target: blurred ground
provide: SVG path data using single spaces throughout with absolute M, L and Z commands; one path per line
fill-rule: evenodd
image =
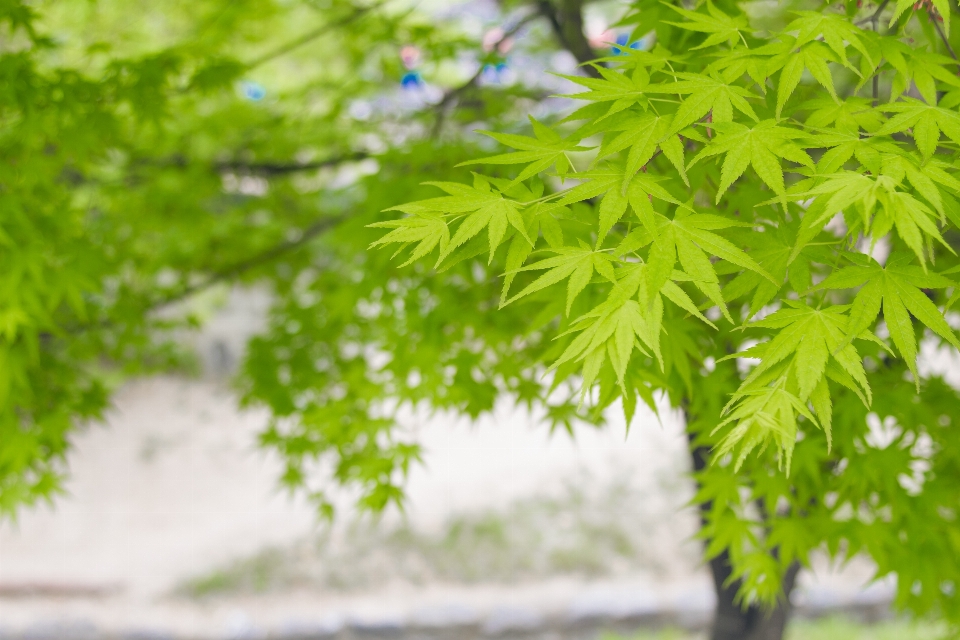
M 121 389 L 105 426 L 89 426 L 75 442 L 67 495 L 0 526 L 0 633 L 33 638 L 106 637 L 170 638 L 315 637 L 328 633 L 403 635 L 412 629 L 461 629 L 451 637 L 506 634 L 512 637 L 594 637 L 603 626 L 627 629 L 643 624 L 703 625 L 713 600 L 708 575 L 699 563 L 695 513 L 684 505 L 691 497 L 685 439 L 679 424 L 666 412 L 662 424 L 650 413 L 637 417 L 629 433 L 617 419 L 605 430 L 550 435 L 526 414 L 505 406 L 476 427 L 444 416 L 409 416 L 407 426 L 425 446 L 425 466 L 412 471 L 406 513 L 391 512 L 379 521 L 359 518 L 346 507 L 334 527 L 319 524 L 307 502 L 276 490 L 279 462 L 255 448 L 255 436 L 267 418 L 260 411 L 241 411 L 224 378 L 239 359 L 241 344 L 262 318 L 262 294 L 234 297 L 196 342 L 207 375 L 196 379 L 165 377 L 136 381 Z M 871 576 L 869 563 L 856 562 L 841 573 L 822 565 L 804 575 L 797 599 L 807 613 L 846 609 L 879 616 L 891 591 L 889 582 L 862 589 Z
M 940 626 L 927 623 L 912 623 L 902 620 L 893 620 L 881 625 L 865 625 L 840 617 L 830 617 L 817 620 L 798 620 L 791 627 L 787 634 L 786 640 L 928 640 L 941 637 L 944 631 Z M 610 634 L 600 636 L 600 640 L 701 640 L 704 636 L 672 629 L 628 635 L 618 635 Z
M 407 513 L 390 513 L 379 523 L 345 514 L 335 527 L 319 526 L 306 502 L 276 492 L 277 462 L 254 448 L 254 436 L 266 417 L 257 411 L 238 411 L 235 398 L 219 380 L 158 378 L 131 383 L 120 392 L 106 427 L 91 427 L 77 440 L 68 492 L 53 506 L 26 512 L 17 524 L 0 528 L 0 627 L 28 631 L 52 620 L 81 629 L 151 629 L 191 636 L 254 637 L 257 630 L 300 628 L 337 630 L 345 625 L 396 630 L 407 624 L 472 625 L 486 631 L 539 628 L 553 619 L 653 619 L 666 610 L 702 623 L 713 601 L 706 574 L 698 564 L 698 543 L 691 541 L 696 516 L 683 506 L 690 497 L 683 435 L 676 422 L 646 416 L 625 436 L 623 424 L 601 431 L 549 435 L 520 413 L 509 411 L 476 427 L 436 417 L 416 427 L 427 450 L 426 466 L 412 473 Z M 814 600 L 853 599 L 869 568 L 858 566 L 812 590 Z M 884 599 L 880 589 L 864 602 Z

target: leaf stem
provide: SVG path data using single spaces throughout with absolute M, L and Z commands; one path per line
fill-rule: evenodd
M 931 20 L 939 36 L 943 42 L 949 54 L 958 65 L 960 65 L 960 60 L 951 45 L 938 19 L 938 16 L 931 16 Z

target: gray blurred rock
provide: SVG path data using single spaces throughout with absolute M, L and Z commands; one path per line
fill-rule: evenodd
M 713 591 L 707 586 L 699 588 L 692 588 L 681 591 L 669 600 L 670 607 L 675 613 L 678 626 L 689 629 L 701 628 L 709 624 L 714 612 L 716 597 Z
M 581 624 L 607 619 L 613 620 L 643 618 L 654 616 L 663 611 L 664 607 L 656 594 L 641 588 L 628 589 L 620 588 L 592 589 L 580 595 L 569 604 L 566 614 L 567 621 L 573 624 Z
M 480 615 L 476 610 L 462 603 L 450 603 L 446 604 L 422 608 L 415 611 L 411 617 L 411 624 L 415 626 L 430 629 L 435 628 L 458 627 L 474 625 L 479 623 Z
M 170 632 L 161 630 L 139 629 L 122 632 L 117 636 L 118 640 L 177 640 L 176 635 Z
M 407 626 L 404 619 L 398 616 L 385 616 L 381 618 L 368 619 L 364 618 L 357 618 L 350 620 L 347 626 L 350 630 L 352 638 L 364 639 L 369 638 L 400 638 L 404 636 Z
M 43 621 L 30 626 L 19 636 L 24 640 L 101 640 L 102 634 L 93 623 L 85 620 L 61 620 L 59 621 Z
M 544 625 L 545 621 L 541 613 L 533 609 L 518 607 L 500 607 L 493 611 L 484 622 L 482 629 L 484 635 L 492 636 L 503 635 L 507 633 L 528 632 L 538 629 Z
M 233 611 L 228 615 L 225 636 L 226 640 L 259 640 L 267 638 L 266 632 L 256 626 L 246 612 L 239 609 Z
M 856 605 L 861 605 L 874 606 L 886 604 L 893 600 L 896 594 L 896 585 L 891 581 L 881 581 L 872 583 L 859 590 L 855 591 L 852 595 L 851 602 Z
M 811 612 L 827 611 L 833 609 L 843 608 L 849 604 L 849 597 L 845 597 L 843 593 L 834 588 L 823 586 L 813 586 L 798 590 L 794 594 L 792 598 L 797 606 Z
M 285 621 L 274 636 L 279 640 L 324 640 L 335 637 L 344 627 L 343 619 L 339 617 L 329 617 L 324 619 L 314 620 L 301 620 L 297 619 Z

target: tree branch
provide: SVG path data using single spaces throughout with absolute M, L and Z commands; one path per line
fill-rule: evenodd
M 437 113 L 437 118 L 434 124 L 431 135 L 435 137 L 439 131 L 446 117 L 447 107 L 464 93 L 476 85 L 483 73 L 485 65 L 481 62 L 475 74 L 462 84 L 458 86 L 445 91 L 440 101 L 434 107 Z M 509 29 L 491 46 L 495 50 L 505 41 L 517 33 L 528 23 L 542 15 L 540 12 L 534 12 L 521 19 Z
M 594 77 L 599 77 L 599 73 L 591 66 L 583 63 L 591 62 L 598 57 L 583 34 L 582 0 L 560 0 L 561 6 L 558 10 L 547 0 L 538 0 L 537 10 L 522 19 L 493 44 L 494 50 L 504 41 L 516 33 L 526 24 L 539 17 L 545 17 L 550 24 L 561 46 L 570 52 L 583 66 L 585 73 Z M 436 136 L 443 124 L 448 106 L 477 83 L 482 76 L 485 65 L 481 64 L 474 75 L 461 85 L 446 91 L 441 99 L 435 106 L 438 116 L 432 130 L 432 135 Z
M 250 162 L 239 160 L 231 160 L 212 163 L 211 168 L 219 172 L 228 171 L 267 176 L 278 176 L 293 173 L 337 166 L 341 164 L 363 160 L 372 157 L 370 153 L 358 151 L 330 157 L 322 160 L 307 162 L 268 161 Z M 172 167 L 184 168 L 190 165 L 192 161 L 182 154 L 175 154 L 166 158 L 137 158 L 132 161 L 132 166 Z M 65 177 L 74 181 L 87 181 L 88 179 L 74 171 Z
M 601 77 L 598 71 L 587 63 L 594 61 L 598 57 L 583 32 L 582 0 L 557 0 L 559 6 L 555 7 L 551 0 L 538 0 L 537 5 L 539 12 L 547 18 L 561 46 L 570 52 L 583 66 L 584 71 L 589 75 L 595 77 Z
M 944 44 L 949 54 L 958 65 L 960 65 L 960 60 L 951 45 L 938 19 L 940 16 L 931 14 L 930 16 L 937 32 Z
M 261 252 L 212 273 L 202 280 L 163 297 L 146 303 L 139 313 L 147 314 L 181 301 L 201 291 L 209 288 L 221 282 L 235 278 L 257 267 L 262 266 L 278 258 L 303 246 L 316 237 L 342 221 L 347 216 L 338 216 L 318 220 L 303 230 L 298 238 L 279 243 Z M 62 331 L 67 334 L 78 334 L 94 329 L 107 329 L 116 324 L 113 318 L 105 318 L 98 321 L 92 321 L 72 326 L 64 327 Z M 44 334 L 49 338 L 53 334 Z
M 363 160 L 371 157 L 369 153 L 363 152 L 354 152 L 317 161 L 300 163 L 280 162 L 246 162 L 235 160 L 216 163 L 215 168 L 219 171 L 235 171 L 266 176 L 275 176 L 336 166 L 345 163 Z
M 890 0 L 883 0 L 878 6 L 876 10 L 869 16 L 853 23 L 859 26 L 860 25 L 865 24 L 869 22 L 875 25 L 879 19 L 879 17 L 888 4 Z M 874 30 L 876 31 L 876 26 L 874 26 Z
M 880 88 L 879 83 L 879 62 L 872 79 L 872 106 L 877 107 L 879 103 L 879 92 Z M 874 13 L 869 18 L 874 32 L 879 34 L 879 16 L 889 1 L 890 0 L 884 0 L 878 7 Z
M 343 221 L 346 216 L 338 216 L 319 219 L 303 230 L 297 239 L 282 242 L 252 256 L 210 274 L 207 278 L 158 300 L 152 302 L 146 307 L 145 312 L 155 311 L 181 300 L 221 282 L 235 278 L 257 267 L 261 266 L 303 246 L 316 237 Z
M 345 26 L 359 19 L 368 13 L 384 5 L 386 0 L 381 1 L 366 7 L 360 7 L 341 19 L 325 24 L 294 39 L 248 62 L 245 67 L 249 70 L 282 56 L 296 49 L 337 28 Z

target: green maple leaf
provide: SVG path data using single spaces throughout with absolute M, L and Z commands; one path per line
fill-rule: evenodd
M 609 358 L 619 382 L 623 383 L 630 357 L 635 348 L 648 355 L 647 351 L 637 339 L 654 341 L 649 335 L 654 329 L 649 326 L 658 310 L 662 314 L 662 304 L 653 311 L 645 316 L 642 306 L 635 300 L 630 299 L 615 307 L 605 308 L 577 323 L 577 329 L 583 329 L 552 367 L 557 367 L 571 360 L 584 360 L 583 381 L 583 394 L 591 387 L 603 362 Z
M 802 131 L 780 126 L 775 120 L 764 120 L 751 128 L 739 123 L 727 123 L 716 127 L 719 132 L 717 138 L 703 149 L 691 162 L 691 166 L 703 158 L 726 153 L 721 171 L 721 180 L 716 198 L 718 204 L 728 188 L 741 176 L 748 166 L 752 165 L 758 176 L 778 195 L 785 196 L 784 178 L 780 157 L 806 166 L 812 166 L 812 160 L 802 148 L 793 142 L 805 135 Z
M 953 346 L 960 349 L 960 342 L 940 311 L 921 289 L 956 287 L 957 283 L 941 275 L 929 272 L 909 264 L 910 255 L 893 256 L 885 267 L 869 257 L 856 254 L 848 254 L 849 258 L 858 263 L 835 272 L 812 290 L 854 288 L 862 285 L 851 306 L 847 341 L 868 329 L 875 323 L 882 309 L 891 339 L 913 374 L 918 388 L 920 379 L 916 364 L 917 346 L 911 315 Z
M 871 392 L 861 358 L 847 337 L 848 323 L 845 306 L 836 306 L 825 309 L 814 309 L 801 302 L 785 300 L 787 307 L 744 327 L 778 330 L 771 340 L 724 358 L 745 357 L 760 358 L 760 362 L 745 379 L 724 410 L 729 415 L 716 429 L 732 422 L 737 424 L 720 444 L 719 451 L 721 455 L 739 448 L 738 467 L 751 451 L 772 439 L 783 455 L 788 473 L 797 431 L 797 416 L 802 415 L 825 430 L 828 442 L 832 442 L 829 394 L 826 387 L 827 376 L 855 390 L 868 405 L 871 400 Z M 805 406 L 808 400 L 818 412 L 819 423 Z M 857 337 L 876 339 L 864 330 Z
M 609 189 L 598 207 L 599 221 L 599 230 L 596 248 L 599 249 L 610 230 L 622 217 L 626 211 L 628 206 L 628 197 L 618 189 Z
M 956 144 L 960 144 L 960 113 L 911 98 L 907 98 L 902 102 L 886 105 L 881 109 L 897 114 L 881 127 L 875 134 L 880 135 L 890 135 L 911 129 L 917 147 L 925 158 L 932 156 L 936 149 L 942 132 Z
M 597 103 L 611 102 L 611 106 L 598 118 L 601 120 L 636 105 L 646 108 L 648 104 L 648 100 L 645 95 L 650 79 L 648 72 L 642 67 L 638 66 L 631 76 L 608 69 L 598 65 L 593 65 L 602 78 L 560 75 L 564 78 L 582 86 L 587 87 L 590 91 L 573 94 L 566 94 L 565 97 Z
M 775 278 L 775 282 L 768 281 L 753 271 L 744 271 L 728 283 L 723 291 L 724 299 L 731 302 L 745 295 L 752 294 L 747 317 L 751 317 L 772 301 L 781 289 L 784 282 L 789 282 L 796 291 L 804 291 L 810 287 L 810 262 L 812 258 L 807 250 L 794 254 L 793 245 L 795 228 L 766 229 L 764 233 L 750 233 L 749 242 L 754 248 L 750 255 Z
M 768 74 L 767 69 L 770 58 L 784 52 L 788 45 L 782 42 L 770 42 L 759 47 L 751 48 L 743 46 L 738 46 L 722 55 L 703 70 L 709 76 L 719 75 L 725 82 L 733 82 L 739 79 L 745 72 L 764 92 Z
M 756 533 L 752 530 L 754 525 L 747 519 L 737 517 L 732 509 L 725 509 L 711 516 L 710 525 L 701 529 L 696 536 L 708 539 L 704 552 L 705 558 L 712 558 L 726 551 L 743 549 L 747 545 L 754 546 L 758 542 Z M 737 505 L 739 500 L 731 502 L 718 503 L 725 505 Z M 737 489 L 742 490 L 742 486 Z
M 547 270 L 504 304 L 509 304 L 519 299 L 562 281 L 568 279 L 566 313 L 569 314 L 574 300 L 590 281 L 595 271 L 612 282 L 616 282 L 613 265 L 615 259 L 607 253 L 592 250 L 584 246 L 578 248 L 566 247 L 548 250 L 558 254 L 553 257 L 542 260 L 518 269 L 517 272 L 536 270 Z
M 785 27 L 784 31 L 789 33 L 797 32 L 795 47 L 799 47 L 822 38 L 839 59 L 844 66 L 849 66 L 846 51 L 847 47 L 853 47 L 872 63 L 871 56 L 862 38 L 862 30 L 843 17 L 839 15 L 813 11 L 797 11 L 799 17 Z
M 628 175 L 625 170 L 615 167 L 585 171 L 577 174 L 584 182 L 563 193 L 557 204 L 565 205 L 595 197 L 604 194 L 599 207 L 599 225 L 597 247 L 600 246 L 612 227 L 626 212 L 628 203 L 633 207 L 641 221 L 649 225 L 653 219 L 654 213 L 652 202 L 653 198 L 683 207 L 680 201 L 658 183 L 665 178 L 644 174 Z
M 947 70 L 944 65 L 954 65 L 953 59 L 939 54 L 914 48 L 894 38 L 880 38 L 879 43 L 882 56 L 895 71 L 890 90 L 890 103 L 894 102 L 899 97 L 912 85 L 916 87 L 925 101 L 930 104 L 937 104 L 937 90 L 935 80 L 955 87 L 960 86 L 960 80 L 952 72 Z
M 487 131 L 479 131 L 507 146 L 521 150 L 517 152 L 492 156 L 462 163 L 456 166 L 465 166 L 483 163 L 497 165 L 528 164 L 512 182 L 518 183 L 532 177 L 554 165 L 558 175 L 564 176 L 570 167 L 567 152 L 587 151 L 589 147 L 578 146 L 578 140 L 564 139 L 557 133 L 536 120 L 531 115 L 530 119 L 536 138 L 525 136 Z
M 855 133 L 862 129 L 869 132 L 875 131 L 882 126 L 883 120 L 878 112 L 872 106 L 871 99 L 852 96 L 840 102 L 825 97 L 815 98 L 798 105 L 798 110 L 810 112 L 805 123 L 807 127 L 815 129 L 823 129 L 832 126 L 836 130 L 849 133 Z
M 790 51 L 772 60 L 768 68 L 768 73 L 772 73 L 778 69 L 782 69 L 777 90 L 777 98 L 776 115 L 779 120 L 783 108 L 801 80 L 804 70 L 808 71 L 819 84 L 823 86 L 834 100 L 838 100 L 828 63 L 834 61 L 835 56 L 830 48 L 818 41 L 814 41 L 801 45 L 797 51 Z
M 749 31 L 749 23 L 747 17 L 743 15 L 732 17 L 717 9 L 712 2 L 708 0 L 706 4 L 708 14 L 697 12 L 670 5 L 669 7 L 687 19 L 683 22 L 677 22 L 663 21 L 666 23 L 686 30 L 712 34 L 705 41 L 690 50 L 698 50 L 726 42 L 732 45 L 738 40 L 745 41 L 741 31 Z
M 855 208 L 860 214 L 860 222 L 865 233 L 869 233 L 876 239 L 884 236 L 895 227 L 899 236 L 918 257 L 925 268 L 924 236 L 937 241 L 952 253 L 953 249 L 946 243 L 935 223 L 935 211 L 908 192 L 901 190 L 905 179 L 930 203 L 943 220 L 946 214 L 941 193 L 934 183 L 934 175 L 938 182 L 957 182 L 950 175 L 936 168 L 922 170 L 900 156 L 885 155 L 881 157 L 880 175 L 866 175 L 856 172 L 841 172 L 820 177 L 821 183 L 813 188 L 792 193 L 791 197 L 797 199 L 813 196 L 821 196 L 807 209 L 795 248 L 796 253 L 835 215 L 849 208 Z M 878 203 L 881 209 L 874 216 Z
M 748 90 L 716 78 L 694 73 L 679 72 L 675 75 L 682 80 L 671 83 L 648 87 L 647 93 L 690 95 L 683 101 L 674 116 L 673 122 L 665 135 L 674 135 L 711 112 L 715 123 L 732 121 L 734 108 L 758 122 L 758 118 L 746 98 L 756 96 Z
M 658 147 L 664 140 L 671 121 L 670 117 L 651 114 L 645 114 L 641 116 L 635 116 L 616 125 L 610 130 L 623 132 L 604 142 L 598 154 L 598 160 L 612 154 L 617 153 L 629 147 L 630 151 L 626 160 L 624 175 L 624 186 L 654 155 Z M 676 140 L 679 145 L 679 140 L 673 135 L 670 140 Z M 676 151 L 671 145 L 671 153 Z
M 455 250 L 484 230 L 488 229 L 490 260 L 505 236 L 508 227 L 512 226 L 531 244 L 519 204 L 490 189 L 489 182 L 477 175 L 474 186 L 444 182 L 426 182 L 447 192 L 449 196 L 434 198 L 392 207 L 388 210 L 397 210 L 416 216 L 421 220 L 430 220 L 429 224 L 414 218 L 370 225 L 376 227 L 400 227 L 374 244 L 421 241 L 414 254 L 421 258 L 435 247 L 440 246 L 438 265 Z M 448 223 L 436 217 L 444 214 L 456 216 L 465 215 L 453 237 L 449 239 Z M 415 238 L 413 234 L 418 233 L 424 236 Z
M 855 128 L 846 130 L 830 129 L 819 132 L 809 138 L 809 143 L 815 147 L 826 148 L 817 165 L 817 173 L 821 175 L 829 175 L 842 169 L 844 164 L 854 156 L 864 167 L 874 174 L 880 173 L 883 154 L 896 154 L 900 152 L 899 147 L 887 138 L 875 137 L 862 137 Z
M 714 264 L 708 256 L 715 256 L 740 267 L 757 273 L 767 279 L 775 282 L 769 274 L 747 254 L 731 242 L 712 232 L 717 230 L 744 225 L 739 222 L 711 214 L 693 214 L 685 210 L 679 210 L 673 221 L 660 214 L 655 215 L 655 229 L 644 228 L 646 242 L 653 242 L 647 258 L 646 283 L 646 296 L 649 302 L 657 295 L 672 278 L 678 258 L 688 279 L 732 322 L 719 286 L 719 279 Z M 620 246 L 618 252 L 627 247 Z
M 659 337 L 662 330 L 663 304 L 658 296 L 651 305 L 640 305 L 634 297 L 642 283 L 644 267 L 640 265 L 634 265 L 623 269 L 606 301 L 591 311 L 576 319 L 566 333 L 579 333 L 551 367 L 555 368 L 571 361 L 584 360 L 583 383 L 583 394 L 587 391 L 593 383 L 603 362 L 609 358 L 621 386 L 623 386 L 627 367 L 634 347 L 649 356 L 648 348 L 655 354 L 662 368 L 663 364 Z
M 870 391 L 861 359 L 848 337 L 849 318 L 845 314 L 847 306 L 835 306 L 824 309 L 814 309 L 801 302 L 786 300 L 787 306 L 761 320 L 750 323 L 744 328 L 758 328 L 775 329 L 779 331 L 769 342 L 761 343 L 733 357 L 760 357 L 762 362 L 745 378 L 742 388 L 746 389 L 773 367 L 788 358 L 793 357 L 789 371 L 796 376 L 798 388 L 797 395 L 803 402 L 808 399 L 826 372 L 828 356 L 833 359 L 857 382 L 869 400 Z M 853 337 L 860 337 L 867 329 L 862 327 Z
M 515 234 L 507 250 L 504 279 L 500 301 L 501 307 L 506 302 L 510 288 L 514 279 L 533 249 L 534 243 L 530 238 L 536 238 L 542 228 L 550 246 L 563 246 L 562 232 L 555 218 L 539 203 L 532 208 L 532 214 L 525 218 L 526 232 Z M 519 195 L 528 199 L 534 199 L 542 195 L 543 183 L 537 182 L 537 189 L 532 192 L 523 193 L 524 188 Z
M 719 423 L 714 431 L 718 430 L 731 423 L 737 423 L 717 446 L 714 459 L 719 459 L 739 448 L 739 453 L 735 461 L 734 469 L 738 471 L 750 452 L 772 440 L 782 454 L 781 462 L 786 461 L 786 471 L 789 476 L 793 451 L 797 436 L 797 416 L 802 415 L 816 425 L 816 420 L 804 403 L 793 393 L 781 386 L 775 386 L 742 393 L 742 399 L 723 421 Z
M 937 11 L 943 18 L 943 28 L 946 35 L 949 36 L 950 30 L 950 17 L 952 12 L 949 0 L 931 0 Z M 912 0 L 898 0 L 888 26 L 893 26 L 903 13 L 910 8 L 916 7 L 918 3 Z
M 443 252 L 449 244 L 450 239 L 449 230 L 446 223 L 438 213 L 421 212 L 406 218 L 370 224 L 369 227 L 390 228 L 394 230 L 370 244 L 370 248 L 387 244 L 396 243 L 406 245 L 414 243 L 418 243 L 410 258 L 400 266 L 405 266 L 425 256 L 438 246 Z

